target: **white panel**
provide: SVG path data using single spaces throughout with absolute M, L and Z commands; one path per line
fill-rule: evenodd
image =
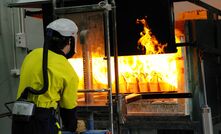
M 41 19 L 30 17 L 26 17 L 25 20 L 25 30 L 27 43 L 27 47 L 29 50 L 33 50 L 34 48 L 38 48 L 43 47 L 44 38 L 43 27 L 43 20 Z

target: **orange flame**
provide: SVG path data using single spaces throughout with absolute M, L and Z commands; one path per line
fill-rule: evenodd
M 152 30 L 150 30 L 148 25 L 146 19 L 138 19 L 137 18 L 136 23 L 139 24 L 143 25 L 143 30 L 144 31 L 140 32 L 141 37 L 138 41 L 138 46 L 143 46 L 140 48 L 146 48 L 141 50 L 146 51 L 145 53 L 148 54 L 160 54 L 164 53 L 164 47 L 165 49 L 166 45 L 159 44 L 159 43 L 154 35 L 153 36 L 151 31 Z
M 177 53 L 169 54 L 162 54 L 164 49 L 165 45 L 158 44 L 157 40 L 152 34 L 144 18 L 140 20 L 137 20 L 137 23 L 142 23 L 144 27 L 144 31 L 140 33 L 141 37 L 138 41 L 138 45 L 144 45 L 146 50 L 146 54 L 152 54 L 150 55 L 128 56 L 118 56 L 119 76 L 119 92 L 124 93 L 153 92 L 176 91 L 184 86 L 179 84 L 179 81 L 184 81 L 180 79 L 184 76 L 183 69 L 184 65 L 181 48 L 178 48 Z M 92 56 L 92 60 L 93 88 L 96 89 L 103 88 L 107 88 L 107 60 L 100 56 L 94 56 L 100 54 L 94 53 Z M 83 84 L 83 59 L 79 58 L 69 60 L 75 69 L 80 78 L 80 85 L 79 89 L 83 89 L 84 85 Z M 113 92 L 115 92 L 115 84 L 114 86 L 115 81 L 114 64 L 114 60 L 112 56 L 111 61 L 111 65 L 112 75 L 111 73 L 113 87 Z M 179 33 L 179 36 L 183 36 L 177 29 L 175 33 Z M 180 42 L 180 40 L 177 36 L 175 41 Z
M 157 54 L 151 55 L 127 56 L 118 56 L 119 74 L 119 89 L 121 93 L 125 93 L 152 92 L 176 91 L 178 87 L 178 81 L 179 73 L 178 69 L 182 69 L 181 65 L 177 65 L 178 61 L 183 58 L 180 58 L 180 48 L 176 54 L 165 54 L 161 55 Z M 107 61 L 102 58 L 93 58 L 92 62 L 93 66 L 93 88 L 96 89 L 107 88 Z M 76 71 L 80 78 L 80 85 L 79 89 L 83 89 L 84 85 L 83 84 L 83 60 L 80 58 L 76 59 L 71 59 L 69 60 L 74 67 Z M 114 60 L 115 59 L 111 58 L 112 79 L 113 89 L 115 88 L 114 83 L 115 83 L 114 76 Z

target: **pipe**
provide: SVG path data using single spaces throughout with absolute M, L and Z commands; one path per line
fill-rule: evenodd
M 31 87 L 26 87 L 20 98 L 27 98 L 29 92 L 36 95 L 44 94 L 48 89 L 48 74 L 47 70 L 48 64 L 48 38 L 46 38 L 46 31 L 47 33 L 46 29 L 45 31 L 47 23 L 50 23 L 48 22 L 51 18 L 47 18 L 48 21 L 45 21 L 47 19 L 45 18 L 46 16 L 44 15 L 51 12 L 49 12 L 46 13 L 45 9 L 46 10 L 48 11 L 50 8 L 51 7 L 46 5 L 42 7 L 43 11 L 43 19 L 44 27 L 45 41 L 43 47 L 43 55 L 42 66 L 43 80 L 44 84 L 41 90 L 36 90 Z
M 15 18 L 14 14 L 14 10 L 12 9 L 11 8 L 11 13 L 12 13 L 11 17 L 11 21 L 12 31 L 11 31 L 13 35 L 12 37 L 13 37 L 12 43 L 13 47 L 12 49 L 13 59 L 13 66 L 14 66 L 12 70 L 11 68 L 11 74 L 16 75 L 14 76 L 19 76 L 20 74 L 20 72 L 18 68 L 17 61 L 17 45 L 15 41 L 16 40 L 15 36 L 17 36 L 15 32 L 15 25 L 14 21 L 15 23 L 14 16 Z M 17 13 L 18 13 L 17 15 L 18 19 L 17 24 L 18 22 L 18 32 L 20 35 L 20 33 L 24 34 L 25 33 L 24 18 L 24 9 L 19 8 Z
M 23 8 L 19 8 L 18 11 L 18 20 L 19 32 L 21 33 L 25 33 L 24 19 L 24 9 Z
M 52 14 L 54 19 L 56 18 L 56 14 L 55 11 L 57 8 L 57 4 L 56 6 L 57 0 L 52 0 L 53 12 Z
M 83 64 L 84 80 L 84 88 L 87 89 L 92 89 L 92 68 L 91 53 L 89 47 L 90 47 L 87 41 L 88 39 L 88 30 L 82 30 L 80 33 L 80 43 L 82 44 L 83 60 Z M 88 105 L 88 103 L 93 103 L 93 94 L 91 93 L 85 93 L 85 101 Z
M 12 15 L 11 16 L 11 22 L 12 30 L 11 28 L 12 32 L 12 36 L 13 34 L 12 39 L 13 37 L 12 42 L 13 48 L 12 49 L 13 53 L 12 51 L 13 57 L 13 63 L 14 69 L 17 69 L 16 55 L 17 55 L 16 51 L 15 38 L 15 33 L 14 18 L 14 10 L 12 9 L 10 10 Z
M 28 97 L 28 94 L 29 92 L 36 95 L 44 94 L 48 89 L 48 73 L 47 69 L 48 65 L 48 43 L 49 39 L 48 39 L 45 34 L 45 40 L 43 48 L 43 54 L 42 65 L 43 81 L 44 83 L 42 84 L 44 84 L 41 90 L 36 90 L 31 87 L 26 87 L 24 91 L 19 99 L 26 98 Z M 45 12 L 43 12 L 43 20 L 45 16 L 44 15 Z M 48 31 L 44 31 L 44 33 L 46 32 Z M 43 6 L 42 8 L 44 8 Z
M 113 121 L 114 123 L 113 118 L 113 105 L 112 101 L 113 103 L 112 96 L 112 85 L 111 70 L 111 59 L 110 54 L 111 56 L 110 51 L 110 35 L 109 26 L 110 28 L 109 21 L 109 12 L 110 11 L 106 10 L 104 12 L 104 20 L 105 32 L 104 32 L 106 39 L 105 37 L 105 41 L 107 56 L 107 68 L 108 72 L 107 70 L 108 75 L 107 73 L 108 79 L 108 88 L 111 90 L 108 92 L 109 98 L 109 102 L 110 116 L 109 114 L 110 122 L 110 129 L 112 134 L 114 134 L 114 129 L 113 125 L 114 127 Z M 105 0 L 107 6 L 108 3 L 108 0 Z
M 174 27 L 175 23 L 173 22 L 175 22 L 174 13 L 174 8 L 173 1 L 169 0 L 167 0 L 168 6 L 169 20 L 170 38 L 168 43 L 168 47 L 166 47 L 166 51 L 170 53 L 170 52 L 175 53 L 173 52 L 177 52 L 176 44 L 175 43 L 175 38 L 174 29 L 175 25 Z
M 204 63 L 203 54 L 201 54 L 201 71 L 202 75 L 203 89 L 204 100 L 204 104 L 201 109 L 202 111 L 202 117 L 203 129 L 203 133 L 206 134 L 213 134 L 213 128 L 212 121 L 211 110 L 207 103 L 207 98 L 206 85 L 205 76 Z M 203 53 L 202 51 L 201 53 Z
M 90 89 L 92 89 L 92 67 L 91 52 L 89 48 L 90 47 L 87 41 L 88 39 L 88 30 L 82 30 L 80 33 L 80 43 L 82 44 L 83 60 L 83 64 L 84 80 L 84 88 L 87 89 L 89 89 L 88 90 L 87 94 L 85 91 L 85 100 L 86 104 L 90 104 L 94 102 L 93 93 L 90 93 Z M 93 111 L 91 111 L 87 120 L 87 129 L 90 130 L 94 130 L 94 116 Z
M 201 59 L 201 69 L 202 79 L 203 85 L 204 99 L 204 105 L 208 106 L 206 105 L 209 105 L 207 103 L 207 99 L 206 86 L 205 78 L 204 65 L 204 61 L 205 60 Z
M 113 40 L 114 56 L 114 61 L 115 77 L 115 85 L 116 95 L 115 99 L 117 106 L 117 114 L 118 112 L 117 117 L 118 117 L 117 122 L 117 133 L 120 134 L 121 134 L 120 127 L 120 123 L 119 118 L 120 118 L 119 114 L 120 110 L 119 106 L 120 108 L 119 93 L 119 77 L 118 62 L 118 51 L 117 36 L 117 27 L 116 23 L 117 25 L 116 18 L 116 5 L 115 0 L 111 0 L 112 10 L 111 19 L 112 17 L 112 23 L 113 27 L 112 25 L 113 36 L 112 34 Z

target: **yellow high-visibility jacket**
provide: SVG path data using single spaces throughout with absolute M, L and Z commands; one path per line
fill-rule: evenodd
M 51 107 L 56 109 L 58 105 L 58 102 L 61 108 L 72 109 L 77 106 L 77 89 L 79 81 L 79 79 L 75 71 L 71 65 L 66 58 L 62 55 L 57 54 L 49 50 L 48 51 L 48 79 L 49 85 L 48 89 L 45 94 L 38 95 L 34 95 L 30 93 L 29 92 L 28 99 L 29 101 L 33 101 L 36 105 L 38 107 L 47 108 L 51 108 Z M 43 50 L 42 48 L 38 48 L 29 53 L 25 58 L 22 64 L 20 76 L 20 81 L 17 96 L 17 100 L 26 87 L 31 87 L 35 89 L 35 90 L 39 90 L 42 89 L 43 85 L 42 61 L 42 56 Z

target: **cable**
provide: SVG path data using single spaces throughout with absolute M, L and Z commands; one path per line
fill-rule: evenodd
M 40 90 L 36 90 L 31 87 L 26 87 L 22 94 L 21 95 L 19 99 L 27 99 L 28 95 L 29 92 L 36 95 L 44 94 L 48 89 L 48 75 L 47 71 L 48 63 L 48 38 L 46 38 L 43 49 L 43 54 L 42 67 L 43 79 L 44 83 L 43 83 L 44 85 L 42 89 Z

